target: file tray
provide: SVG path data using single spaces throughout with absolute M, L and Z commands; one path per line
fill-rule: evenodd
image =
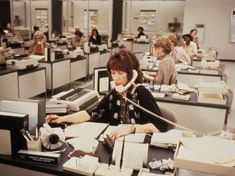
M 189 150 L 188 150 L 183 146 L 182 142 L 179 142 L 179 143 L 177 146 L 174 156 L 174 165 L 176 169 L 183 169 L 192 170 L 200 172 L 211 173 L 209 174 L 223 175 L 228 176 L 235 175 L 235 167 L 231 167 L 217 164 L 214 163 L 209 161 L 210 160 L 206 161 L 203 157 L 203 159 L 198 155 Z

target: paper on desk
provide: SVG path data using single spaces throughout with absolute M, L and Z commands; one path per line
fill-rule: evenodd
M 79 150 L 89 153 L 95 153 L 96 150 L 98 145 L 98 141 L 96 139 L 83 137 L 78 137 L 80 138 L 74 138 L 67 140 L 68 143 L 73 146 L 74 150 Z
M 199 159 L 202 159 L 202 162 L 209 161 L 216 164 L 220 164 L 228 166 L 234 166 L 235 164 L 235 141 L 231 140 L 224 139 L 212 136 L 203 136 L 205 137 L 195 138 L 182 138 L 182 143 L 185 148 L 192 153 L 194 153 L 200 157 Z M 190 158 L 193 159 L 194 157 Z
M 101 133 L 108 125 L 107 123 L 102 123 L 88 122 L 84 122 L 82 123 L 69 126 L 65 129 L 65 136 L 68 137 L 81 137 L 92 138 L 94 139 L 98 137 Z
M 175 129 L 172 129 L 172 130 L 165 132 L 157 132 L 152 135 L 151 141 L 151 145 L 155 145 L 158 146 L 159 144 L 162 145 L 166 144 L 167 145 L 177 145 L 180 140 L 181 139 L 183 135 L 183 131 Z
M 126 167 L 131 168 L 136 170 L 140 170 L 143 166 L 143 164 L 147 165 L 148 151 L 148 144 L 131 143 L 125 142 L 124 148 L 123 159 L 123 167 Z M 122 147 L 123 142 L 116 141 L 115 143 L 112 157 L 115 162 L 116 166 L 120 167 L 120 162 Z

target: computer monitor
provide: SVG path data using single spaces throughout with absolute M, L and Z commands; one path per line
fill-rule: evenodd
M 107 93 L 108 91 L 109 93 L 110 87 L 110 80 L 108 75 L 107 68 L 105 67 L 97 67 L 95 68 L 94 69 L 94 88 L 98 93 L 102 95 L 103 93 L 103 95 Z

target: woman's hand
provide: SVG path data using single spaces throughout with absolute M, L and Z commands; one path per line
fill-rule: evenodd
M 122 136 L 124 136 L 132 133 L 132 128 L 130 127 L 126 127 L 122 128 L 119 128 L 115 130 L 109 134 L 109 137 L 114 141 L 118 138 Z
M 63 117 L 62 117 L 55 115 L 47 115 L 45 119 L 45 122 L 48 123 L 57 123 L 58 124 L 63 122 Z

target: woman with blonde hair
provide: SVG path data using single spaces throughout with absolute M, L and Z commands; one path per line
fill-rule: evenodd
M 152 76 L 147 73 L 144 73 L 145 80 L 146 79 L 150 80 L 157 84 L 171 85 L 172 84 L 176 83 L 176 79 L 177 73 L 175 67 L 175 63 L 173 57 L 170 55 L 171 51 L 171 45 L 170 40 L 166 37 L 162 36 L 156 38 L 153 43 L 154 45 L 155 52 L 154 52 L 157 56 L 157 57 L 160 61 L 158 69 L 155 75 L 152 75 Z
M 36 55 L 42 55 L 46 54 L 44 52 L 45 48 L 51 47 L 50 46 L 46 41 L 46 37 L 42 31 L 36 31 L 34 34 L 33 38 L 33 42 L 30 47 L 28 51 L 27 50 L 27 55 L 35 54 Z

